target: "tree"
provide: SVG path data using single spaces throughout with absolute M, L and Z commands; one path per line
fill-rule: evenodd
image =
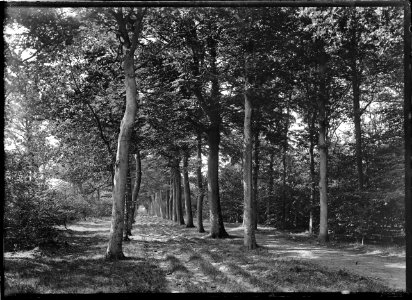
M 196 169 L 197 181 L 198 192 L 197 203 L 197 224 L 198 232 L 201 233 L 205 232 L 203 225 L 203 204 L 204 192 L 203 187 L 202 164 L 202 137 L 201 132 L 198 132 L 197 137 L 197 165 Z
M 124 198 L 126 187 L 128 165 L 129 143 L 137 109 L 136 90 L 134 63 L 134 59 L 135 51 L 138 45 L 138 41 L 144 26 L 143 21 L 146 10 L 138 8 L 137 12 L 131 12 L 135 19 L 131 19 L 132 31 L 132 36 L 130 37 L 126 27 L 128 19 L 123 15 L 123 11 L 120 7 L 119 9 L 111 11 L 117 22 L 119 33 L 123 41 L 122 45 L 125 52 L 123 59 L 123 69 L 125 76 L 126 100 L 126 109 L 122 121 L 119 134 L 116 158 L 113 194 L 113 206 L 110 238 L 106 254 L 106 259 L 123 259 L 124 255 L 122 249 L 122 240 L 124 221 Z
M 253 201 L 252 169 L 252 149 L 253 141 L 251 121 L 252 113 L 252 104 L 248 94 L 249 85 L 248 80 L 248 61 L 250 53 L 246 50 L 244 59 L 245 67 L 244 76 L 245 80 L 244 87 L 245 111 L 244 124 L 244 163 L 243 170 L 244 174 L 243 177 L 244 199 L 244 246 L 251 250 L 257 248 L 255 236 L 255 226 L 254 222 L 256 217 L 254 212 Z
M 185 200 L 186 216 L 187 220 L 186 221 L 186 227 L 189 228 L 195 227 L 193 223 L 192 208 L 190 193 L 189 179 L 188 172 L 188 165 L 189 153 L 186 149 L 186 151 L 184 151 L 183 162 L 183 178 L 184 192 Z

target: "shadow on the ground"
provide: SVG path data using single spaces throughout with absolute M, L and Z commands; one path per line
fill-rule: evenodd
M 8 259 L 6 262 L 6 269 L 14 272 L 16 277 L 23 278 L 35 278 L 36 282 L 33 288 L 36 292 L 47 293 L 49 287 L 53 292 L 74 293 L 92 293 L 103 292 L 107 293 L 118 292 L 167 292 L 165 276 L 165 273 L 155 265 L 148 261 L 138 257 L 130 257 L 126 260 L 122 261 L 106 261 L 103 257 L 97 258 L 62 260 L 53 260 L 46 258 L 39 258 L 35 260 L 23 259 Z M 22 292 L 17 285 L 13 289 L 7 290 L 7 294 L 17 293 Z

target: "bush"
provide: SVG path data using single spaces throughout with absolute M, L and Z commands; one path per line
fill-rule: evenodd
M 58 213 L 51 203 L 49 199 L 37 195 L 42 193 L 40 192 L 36 195 L 33 191 L 28 191 L 20 190 L 19 195 L 6 195 L 4 222 L 4 245 L 6 251 L 25 249 L 29 249 L 42 244 L 47 243 L 57 236 L 57 232 L 53 225 L 57 225 Z M 33 186 L 28 185 L 28 188 L 33 188 Z

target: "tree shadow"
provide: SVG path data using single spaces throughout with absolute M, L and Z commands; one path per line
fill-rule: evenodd
M 125 260 L 117 261 L 106 261 L 103 256 L 100 258 L 80 258 L 69 260 L 61 260 L 57 261 L 44 258 L 34 260 L 10 259 L 5 261 L 9 269 L 13 269 L 17 277 L 29 279 L 34 278 L 36 283 L 33 289 L 38 293 L 46 293 L 50 292 L 57 293 L 95 293 L 102 292 L 107 293 L 128 292 L 167 292 L 165 273 L 155 265 L 145 259 L 136 257 L 129 257 Z M 14 285 L 14 292 L 19 293 L 19 287 Z M 13 291 L 8 291 L 8 294 L 13 293 Z

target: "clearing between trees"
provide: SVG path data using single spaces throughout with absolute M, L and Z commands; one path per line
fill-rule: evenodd
M 63 230 L 63 237 L 54 245 L 27 251 L 5 253 L 5 294 L 10 295 L 18 293 L 75 293 L 164 292 L 367 292 L 399 292 L 405 289 L 405 262 L 404 253 L 385 253 L 382 249 L 369 252 L 351 245 L 338 246 L 333 244 L 324 246 L 301 234 L 286 234 L 269 227 L 259 227 L 256 237 L 259 248 L 251 251 L 243 251 L 243 230 L 240 224 L 224 223 L 231 238 L 225 239 L 211 239 L 206 236 L 210 226 L 209 222 L 205 222 L 206 234 L 199 234 L 195 229 L 176 224 L 172 221 L 140 213 L 137 217 L 131 241 L 123 243 L 126 260 L 109 262 L 104 259 L 110 227 L 110 218 L 78 222 L 68 226 L 68 230 Z

